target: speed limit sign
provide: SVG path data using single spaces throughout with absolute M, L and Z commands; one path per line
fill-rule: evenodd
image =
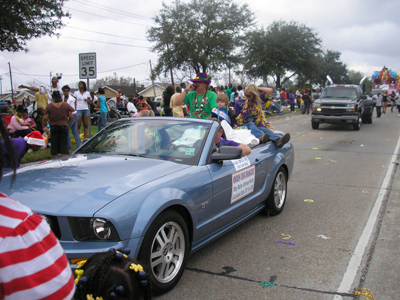
M 80 53 L 79 56 L 79 78 L 82 79 L 96 79 L 97 77 L 96 62 L 96 53 Z

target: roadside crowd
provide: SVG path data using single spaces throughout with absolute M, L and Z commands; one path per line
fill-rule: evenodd
M 399 113 L 398 115 L 400 118 L 400 93 L 396 94 L 393 90 L 390 94 L 386 91 L 385 90 L 382 94 L 379 93 L 378 92 L 376 96 L 371 93 L 368 95 L 377 103 L 375 104 L 376 108 L 377 118 L 380 118 L 382 114 L 386 114 L 387 107 L 389 102 L 391 103 L 391 110 L 392 114 L 396 105 Z

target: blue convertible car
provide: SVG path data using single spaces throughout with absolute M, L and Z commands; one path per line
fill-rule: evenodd
M 18 170 L 16 183 L 10 188 L 10 176 L 5 176 L 1 182 L 1 191 L 31 208 L 35 212 L 43 216 L 62 245 L 73 269 L 79 261 L 87 258 L 96 252 L 105 251 L 111 247 L 118 249 L 130 248 L 132 257 L 140 260 L 152 270 L 155 292 L 162 293 L 172 288 L 180 279 L 190 254 L 261 211 L 266 210 L 271 214 L 280 214 L 286 201 L 288 179 L 292 172 L 294 161 L 293 145 L 289 142 L 279 150 L 272 142 L 253 147 L 250 155 L 243 157 L 239 147 L 220 146 L 217 152 L 215 138 L 221 125 L 217 121 L 176 118 L 150 118 L 119 119 L 98 133 L 69 157 L 31 165 Z

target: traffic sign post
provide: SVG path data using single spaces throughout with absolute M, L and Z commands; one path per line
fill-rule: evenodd
M 80 53 L 79 56 L 79 78 L 82 79 L 87 79 L 87 89 L 89 92 L 89 79 L 95 79 L 97 78 L 96 57 L 96 53 Z M 89 139 L 91 136 L 91 121 L 90 106 L 88 103 L 89 115 L 88 125 L 89 127 Z
M 96 57 L 96 53 L 80 53 L 79 56 L 79 75 L 80 79 L 95 79 L 97 78 Z

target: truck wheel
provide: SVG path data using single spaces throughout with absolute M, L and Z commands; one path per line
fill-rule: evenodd
M 318 129 L 319 127 L 319 123 L 317 122 L 312 122 L 312 128 L 314 129 Z
M 366 120 L 368 124 L 372 124 L 373 122 L 373 117 L 372 113 L 371 113 L 367 115 L 367 120 Z
M 360 113 L 358 113 L 357 118 L 357 122 L 353 124 L 353 129 L 357 131 L 360 130 L 361 124 L 361 117 Z

